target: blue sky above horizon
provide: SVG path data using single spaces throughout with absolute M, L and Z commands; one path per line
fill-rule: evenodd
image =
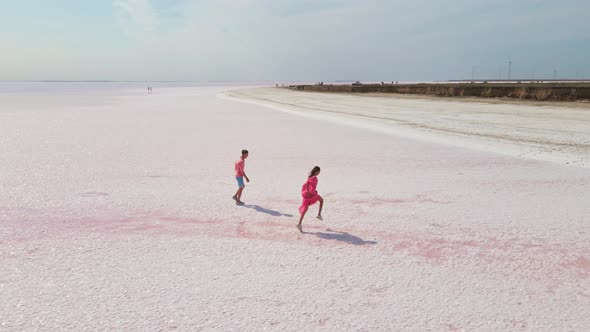
M 556 69 L 559 78 L 590 78 L 590 0 L 547 1 L 543 0 L 416 0 L 412 1 L 382 0 L 119 0 L 90 1 L 68 0 L 0 0 L 0 42 L 2 62 L 0 80 L 258 80 L 282 81 L 303 80 L 362 80 L 367 81 L 469 79 L 474 72 L 476 78 L 507 78 L 509 56 L 512 61 L 512 77 L 552 78 Z

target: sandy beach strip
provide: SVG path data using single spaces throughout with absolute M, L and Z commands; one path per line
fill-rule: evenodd
M 353 117 L 356 126 L 364 123 L 366 127 L 408 137 L 505 154 L 520 157 L 542 160 L 583 167 L 590 167 L 590 105 L 575 102 L 575 107 L 567 107 L 568 103 L 562 103 L 562 107 L 555 103 L 550 103 L 546 105 L 509 102 L 496 100 L 439 98 L 411 96 L 395 96 L 380 94 L 337 94 L 294 91 L 282 88 L 257 88 L 255 89 L 242 89 L 229 92 L 229 96 L 252 100 L 284 110 L 294 110 L 317 116 L 327 116 L 336 121 L 349 121 Z

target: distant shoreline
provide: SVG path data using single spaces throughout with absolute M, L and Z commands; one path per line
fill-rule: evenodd
M 469 83 L 460 82 L 454 83 L 434 83 L 400 84 L 395 83 L 367 84 L 358 83 L 348 84 L 331 84 L 299 85 L 290 85 L 285 87 L 292 90 L 333 93 L 377 94 L 406 95 L 417 95 L 437 97 L 452 97 L 503 98 L 541 102 L 584 101 L 590 101 L 590 82 L 543 82 L 539 81 L 531 82 L 504 82 L 492 83 L 486 81 Z
M 260 81 L 218 80 L 207 80 L 203 81 L 195 80 L 0 80 L 0 83 L 147 83 L 145 82 L 154 83 L 267 83 L 270 85 L 271 81 Z
M 444 101 L 464 103 L 477 103 L 494 104 L 517 105 L 524 105 L 546 107 L 561 107 L 587 109 L 590 110 L 590 100 L 577 100 L 573 101 L 563 100 L 559 101 L 547 100 L 542 100 L 524 99 L 505 97 L 483 97 L 461 96 L 441 96 L 417 94 L 383 93 L 378 92 L 374 93 L 342 92 L 326 92 L 330 94 L 338 94 L 362 97 L 371 98 L 384 98 L 418 100 Z M 310 93 L 323 93 L 325 92 L 320 92 L 306 91 Z

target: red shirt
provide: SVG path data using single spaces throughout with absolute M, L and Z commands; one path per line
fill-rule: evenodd
M 239 160 L 235 162 L 235 176 L 237 177 L 241 177 L 245 176 L 244 168 L 245 166 L 245 160 L 241 158 Z

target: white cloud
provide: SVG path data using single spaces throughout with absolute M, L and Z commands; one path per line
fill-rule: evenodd
M 565 0 L 561 3 L 539 0 L 455 0 L 448 2 L 428 0 L 113 0 L 97 7 L 108 9 L 89 22 L 70 22 L 72 28 L 44 33 L 34 30 L 25 36 L 24 31 L 39 20 L 13 20 L 11 26 L 21 26 L 19 35 L 12 28 L 0 33 L 9 52 L 4 58 L 8 68 L 20 68 L 11 77 L 28 77 L 42 78 L 77 77 L 81 79 L 219 80 L 226 79 L 329 80 L 333 79 L 396 80 L 460 78 L 470 76 L 472 65 L 478 65 L 482 75 L 497 75 L 499 66 L 503 66 L 508 56 L 512 56 L 516 73 L 520 68 L 536 66 L 538 72 L 546 64 L 560 63 L 569 72 L 588 67 L 587 32 L 590 28 L 587 18 L 590 6 L 587 0 Z M 42 18 L 46 21 L 60 24 L 65 19 L 54 13 Z
M 331 0 L 323 1 L 301 0 L 202 0 L 198 1 L 178 0 L 159 1 L 153 0 L 115 0 L 115 6 L 122 25 L 137 42 L 134 50 L 153 75 L 160 75 L 167 79 L 271 79 L 275 78 L 310 79 L 356 78 L 361 79 L 413 78 L 457 78 L 451 74 L 463 70 L 470 71 L 471 61 L 483 67 L 486 61 L 494 69 L 498 64 L 492 58 L 468 59 L 477 51 L 490 50 L 505 50 L 523 40 L 532 43 L 545 40 L 549 36 L 565 36 L 568 30 L 547 22 L 556 5 L 539 6 L 522 11 L 537 0 L 526 0 L 526 4 L 514 4 L 508 0 L 483 1 L 455 0 L 452 4 L 426 0 L 407 1 L 385 0 Z M 531 34 L 530 30 L 537 30 L 539 26 L 549 30 L 541 34 Z M 561 21 L 568 20 L 565 13 L 554 19 Z M 177 13 L 175 21 L 169 18 L 170 13 Z M 502 59 L 509 55 L 499 53 L 496 57 Z M 518 11 L 510 12 L 515 7 Z
M 147 34 L 155 32 L 160 26 L 160 19 L 158 14 L 151 4 L 149 0 L 115 0 L 113 3 L 116 17 L 118 22 L 126 33 L 139 37 L 143 37 Z

